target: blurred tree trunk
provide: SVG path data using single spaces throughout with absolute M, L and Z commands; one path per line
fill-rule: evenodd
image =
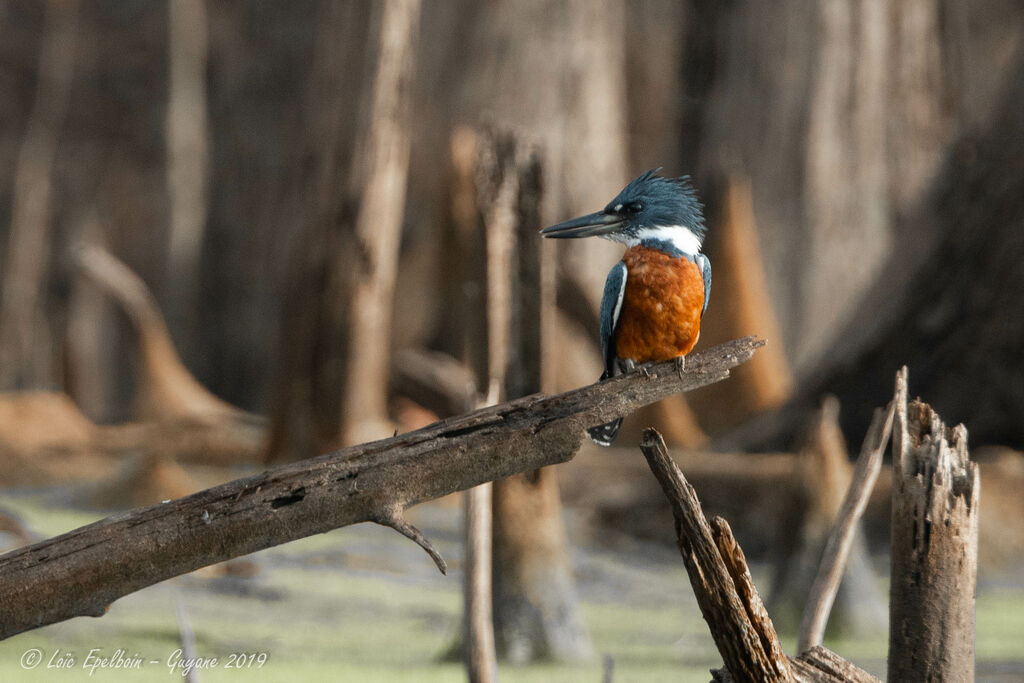
M 874 315 L 882 330 L 851 366 L 822 376 L 807 391 L 832 390 L 853 410 L 877 394 L 892 372 L 905 362 L 913 371 L 915 388 L 940 413 L 968 425 L 973 443 L 1007 443 L 1019 448 L 1024 442 L 1024 354 L 1020 353 L 1024 332 L 1021 298 L 1024 284 L 1024 178 L 1019 171 L 1020 159 L 1024 158 L 1024 55 L 1021 51 L 1006 83 L 1004 99 L 989 122 L 961 138 L 950 150 L 942 172 L 907 223 L 926 227 L 939 236 L 939 244 L 903 291 L 895 292 L 880 281 L 867 300 L 879 302 Z M 851 430 L 866 422 L 862 411 L 856 412 L 844 425 Z
M 283 318 L 279 375 L 268 452 L 269 459 L 305 458 L 348 441 L 360 441 L 381 436 L 386 419 L 391 311 L 401 231 L 409 149 L 408 123 L 413 57 L 418 31 L 419 3 L 415 0 L 396 0 L 378 5 L 324 2 L 310 89 L 308 152 L 304 164 L 313 168 L 313 177 L 305 180 L 312 187 L 300 205 L 308 222 L 305 237 L 295 243 Z
M 822 4 L 822 14 L 812 19 L 785 4 L 767 9 L 754 5 L 728 11 L 701 6 L 723 38 L 755 24 L 754 41 L 732 41 L 728 60 L 715 61 L 714 77 L 688 100 L 710 98 L 710 105 L 690 112 L 687 119 L 707 128 L 703 143 L 686 152 L 701 160 L 702 175 L 716 176 L 731 165 L 744 165 L 750 174 L 768 281 L 788 347 L 798 362 L 801 389 L 792 409 L 747 444 L 772 449 L 791 442 L 804 412 L 824 392 L 835 393 L 846 407 L 841 420 L 846 434 L 863 434 L 871 418 L 870 407 L 888 392 L 892 374 L 905 363 L 914 369 L 915 382 L 939 412 L 964 420 L 978 442 L 1024 443 L 1022 393 L 1013 380 L 1022 332 L 1011 310 L 1019 310 L 1021 239 L 1013 154 L 1018 153 L 1021 70 L 1020 43 L 1024 36 L 1024 7 L 1010 1 L 983 6 L 922 0 L 879 8 L 872 5 Z M 722 52 L 718 41 L 690 45 L 707 60 Z M 787 106 L 752 106 L 765 92 L 774 93 Z M 818 71 L 812 90 L 788 74 Z M 818 359 L 814 348 L 824 342 L 831 351 Z M 712 227 L 722 209 L 711 205 Z M 762 29 L 784 19 L 779 31 Z
M 125 265 L 101 248 L 93 246 L 83 249 L 78 255 L 78 264 L 82 273 L 122 307 L 138 335 L 138 377 L 134 413 L 144 419 L 191 417 L 197 419 L 237 415 L 240 411 L 215 396 L 198 382 L 181 360 L 175 348 L 166 323 L 156 301 L 143 281 Z
M 441 272 L 447 274 L 437 283 L 441 300 L 453 303 L 438 310 L 440 323 L 434 344 L 461 360 L 474 375 L 483 391 L 487 390 L 480 382 L 488 376 L 487 324 L 484 298 L 486 283 L 485 241 L 476 188 L 476 174 L 479 161 L 479 135 L 470 127 L 459 127 L 452 133 L 450 144 L 451 169 L 446 194 L 448 213 L 440 238 L 444 248 L 441 255 Z
M 704 195 L 710 204 L 717 207 L 718 218 L 713 222 L 707 248 L 714 254 L 712 296 L 701 326 L 701 340 L 730 339 L 753 334 L 769 340 L 756 362 L 737 371 L 728 386 L 704 388 L 695 404 L 700 409 L 701 423 L 709 432 L 714 433 L 744 417 L 776 407 L 789 399 L 795 387 L 773 301 L 769 296 L 764 261 L 764 251 L 754 214 L 750 183 L 744 176 L 731 175 L 705 189 Z
M 268 413 L 275 396 L 274 369 L 283 332 L 281 325 L 287 276 L 297 247 L 309 238 L 307 207 L 316 207 L 312 178 L 317 159 L 331 149 L 325 127 L 315 125 L 329 103 L 320 101 L 335 96 L 327 85 L 315 92 L 310 73 L 318 67 L 318 35 L 331 29 L 316 0 L 292 0 L 286 3 L 206 2 L 208 17 L 207 91 L 209 114 L 210 192 L 200 261 L 201 279 L 194 337 L 181 347 L 188 365 L 210 386 L 237 406 Z M 354 107 L 359 98 L 360 62 L 346 62 L 335 78 L 349 77 Z M 350 46 L 330 47 L 339 53 L 359 52 L 366 39 L 355 33 L 369 28 L 357 20 L 351 29 Z M 156 270 L 139 272 L 151 282 L 168 283 L 166 254 Z M 349 123 L 342 110 L 339 126 Z M 167 186 L 162 167 L 159 180 Z M 343 39 L 334 32 L 331 42 Z M 325 136 L 314 143 L 317 132 Z
M 680 95 L 683 84 L 682 60 L 685 32 L 690 20 L 685 3 L 674 0 L 646 0 L 627 3 L 625 20 L 626 98 L 628 134 L 627 141 L 628 175 L 634 176 L 647 169 L 663 166 L 668 173 L 678 174 L 692 172 L 687 167 L 677 167 L 682 139 L 691 133 L 683 129 L 681 117 L 682 109 Z
M 166 180 L 170 207 L 166 281 L 169 295 L 167 315 L 171 329 L 178 330 L 179 343 L 187 349 L 193 341 L 199 303 L 200 261 L 206 224 L 209 189 L 209 127 L 206 91 L 208 20 L 205 0 L 173 0 L 168 3 L 168 92 L 165 131 L 167 155 Z
M 66 329 L 63 351 L 63 387 L 79 409 L 92 421 L 98 423 L 111 420 L 112 408 L 117 405 L 118 382 L 125 379 L 120 371 L 123 366 L 123 357 L 118 353 L 116 312 L 107 297 L 84 277 L 73 277 L 68 296 Z M 93 213 L 82 218 L 75 231 L 80 242 L 107 250 L 106 237 L 96 217 Z
M 49 386 L 54 379 L 53 354 L 48 323 L 43 308 L 49 269 L 53 211 L 52 202 L 53 168 L 61 131 L 64 125 L 75 67 L 78 26 L 78 3 L 74 0 L 49 0 L 47 7 L 39 58 L 38 77 L 32 108 L 18 157 L 14 180 L 10 236 L 0 291 L 0 391 L 31 387 Z
M 915 0 L 893 4 L 882 0 L 803 2 L 708 3 L 695 0 L 689 3 L 684 58 L 683 166 L 699 172 L 699 186 L 709 187 L 732 175 L 750 177 L 754 212 L 761 237 L 768 292 L 777 309 L 784 347 L 799 379 L 821 363 L 841 364 L 865 341 L 868 330 L 847 328 L 870 285 L 883 278 L 893 290 L 904 284 L 913 264 L 937 243 L 931 226 L 901 223 L 900 217 L 913 208 L 940 168 L 944 152 L 963 122 L 986 108 L 993 94 L 974 81 L 973 56 L 996 57 L 996 49 L 971 26 L 982 10 L 940 0 Z M 712 263 L 717 253 L 714 232 L 722 208 L 709 197 Z M 992 73 L 979 75 L 978 83 L 992 82 Z M 719 310 L 730 302 L 716 299 Z
M 451 104 L 453 117 L 475 126 L 482 115 L 500 129 L 527 130 L 542 150 L 545 161 L 543 205 L 537 207 L 536 227 L 602 206 L 628 180 L 625 54 L 625 4 L 619 0 L 582 1 L 531 0 L 527 2 L 490 0 L 478 8 L 468 8 L 458 27 L 466 32 L 457 55 L 440 70 L 441 78 L 460 74 Z M 495 634 L 501 654 L 519 661 L 544 658 L 576 660 L 589 654 L 590 644 L 579 622 L 561 518 L 561 506 L 554 471 L 543 471 L 530 478 L 517 478 L 497 485 L 495 492 Z M 564 250 L 562 277 L 573 278 L 595 312 L 607 273 L 622 252 L 619 246 L 593 239 Z M 543 347 L 545 373 L 561 364 L 584 365 L 591 356 L 569 352 L 550 343 Z M 540 387 L 518 370 L 509 377 L 520 383 L 517 391 L 531 391 Z M 600 372 L 599 356 L 593 353 L 592 367 L 582 371 L 595 378 Z M 536 234 L 530 234 L 518 251 L 540 247 Z M 524 321 L 521 329 L 534 336 L 539 331 Z M 596 329 L 585 333 L 595 340 Z
M 774 574 L 769 600 L 774 623 L 783 629 L 797 629 L 817 574 L 828 539 L 852 479 L 853 470 L 845 440 L 839 427 L 839 401 L 828 395 L 809 424 L 794 464 L 792 491 L 788 498 L 780 525 L 781 539 L 775 546 Z M 885 625 L 886 601 L 871 565 L 869 552 L 863 536 L 858 532 L 852 545 L 828 621 L 830 635 L 871 634 L 883 630 Z
M 306 135 L 292 202 L 300 236 L 293 242 L 286 276 L 275 384 L 270 412 L 270 432 L 267 451 L 267 461 L 294 460 L 313 456 L 338 446 L 341 414 L 340 387 L 344 387 L 349 302 L 343 295 L 349 288 L 346 279 L 354 264 L 344 260 L 352 258 L 352 252 L 342 249 L 355 221 L 355 203 L 347 188 L 347 163 L 353 157 L 354 137 L 350 132 L 358 127 L 360 98 L 366 93 L 363 78 L 371 61 L 374 20 L 369 4 L 323 1 L 319 9 L 318 30 L 307 94 Z
M 165 145 L 162 124 L 166 109 L 167 85 L 167 3 L 79 3 L 75 74 L 53 169 L 52 217 L 45 315 L 55 346 L 62 346 L 66 374 L 54 383 L 74 393 L 80 408 L 97 421 L 129 420 L 134 383 L 133 365 L 125 360 L 135 357 L 135 337 L 127 320 L 105 301 L 96 306 L 88 303 L 95 296 L 88 285 L 79 297 L 69 271 L 73 256 L 84 242 L 105 245 L 155 286 L 161 308 L 168 304 L 164 291 L 168 216 Z M 17 30 L 11 36 L 12 21 L 3 25 L 5 48 L 17 45 Z M 20 27 L 41 34 L 38 24 Z M 59 3 L 61 12 L 68 12 L 71 4 Z

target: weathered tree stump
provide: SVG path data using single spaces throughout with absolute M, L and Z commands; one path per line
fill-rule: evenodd
M 961 424 L 949 430 L 930 406 L 917 399 L 908 403 L 905 382 L 897 393 L 893 445 L 892 567 L 888 677 L 890 681 L 972 681 L 974 677 L 975 600 L 980 482 L 977 464 L 969 460 L 966 429 Z

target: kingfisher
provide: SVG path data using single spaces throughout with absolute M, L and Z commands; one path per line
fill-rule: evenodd
M 578 238 L 596 236 L 626 244 L 627 248 L 621 260 L 613 266 L 606 280 L 600 310 L 600 337 L 604 366 L 601 380 L 638 369 L 645 372 L 645 364 L 675 359 L 680 372 L 686 356 L 698 342 L 701 321 L 709 300 L 712 273 L 710 261 L 701 251 L 706 231 L 702 208 L 689 177 L 662 177 L 658 168 L 644 173 L 628 184 L 603 210 L 545 228 L 540 233 L 547 238 Z M 589 428 L 588 434 L 598 445 L 611 446 L 623 421 L 621 417 L 608 423 Z

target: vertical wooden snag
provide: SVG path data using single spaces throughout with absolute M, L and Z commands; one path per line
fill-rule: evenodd
M 907 402 L 906 367 L 902 371 L 897 393 L 893 441 L 892 573 L 890 601 L 890 634 L 888 672 L 889 681 L 974 681 L 975 596 L 977 563 L 979 472 L 976 464 L 968 459 L 967 432 L 962 424 L 949 430 L 930 406 L 918 400 Z
M 481 206 L 487 226 L 488 261 L 493 250 L 501 268 L 488 268 L 488 317 L 493 319 L 487 339 L 492 350 L 500 344 L 503 352 L 492 360 L 501 366 L 491 371 L 491 379 L 500 378 L 507 399 L 542 391 L 544 369 L 541 356 L 552 323 L 554 267 L 551 250 L 542 249 L 539 237 L 542 182 L 539 154 L 512 134 L 490 134 L 482 146 L 478 174 Z M 542 659 L 561 661 L 582 661 L 592 655 L 592 646 L 580 617 L 561 515 L 561 505 L 556 472 L 552 467 L 495 481 L 493 494 L 494 524 L 494 632 L 499 655 L 517 664 Z

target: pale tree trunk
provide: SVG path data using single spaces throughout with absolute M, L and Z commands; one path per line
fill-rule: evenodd
M 209 128 L 206 89 L 207 47 L 207 22 L 206 0 L 171 0 L 168 4 L 168 56 L 169 68 L 167 109 L 165 135 L 167 154 L 166 182 L 170 202 L 169 235 L 166 279 L 170 305 L 167 311 L 171 329 L 177 330 L 187 346 L 192 341 L 199 301 L 200 261 L 207 216 L 209 185 Z
M 446 235 L 445 282 L 441 284 L 446 301 L 459 302 L 442 311 L 449 332 L 448 341 L 462 360 L 465 373 L 471 378 L 474 388 L 483 379 L 503 370 L 504 340 L 495 340 L 495 345 L 479 343 L 507 312 L 507 307 L 480 306 L 482 296 L 489 302 L 501 303 L 488 289 L 485 296 L 481 291 L 489 276 L 492 284 L 499 284 L 491 270 L 508 270 L 501 266 L 506 259 L 497 257 L 493 240 L 485 245 L 485 224 L 479 220 L 477 181 L 481 163 L 479 136 L 468 128 L 455 130 L 451 139 L 450 232 Z M 493 482 L 487 482 L 464 492 L 464 537 L 465 551 L 462 657 L 470 683 L 490 683 L 497 680 L 497 661 L 493 622 L 493 511 Z M 500 386 L 499 381 L 491 381 L 485 405 L 497 402 Z M 448 417 L 451 411 L 435 411 L 440 417 Z
M 52 226 L 52 174 L 60 133 L 67 111 L 75 62 L 78 25 L 78 3 L 73 0 L 52 0 L 48 3 L 39 61 L 38 85 L 17 162 L 12 199 L 12 218 L 10 236 L 0 293 L 0 390 L 49 385 L 53 381 L 52 351 L 47 324 L 42 308 L 50 254 Z
M 493 520 L 492 510 L 493 484 L 488 482 L 465 491 L 464 517 L 465 521 L 465 558 L 463 658 L 470 683 L 491 683 L 497 680 L 496 654 L 492 610 L 492 556 Z
M 518 176 L 508 168 L 507 146 L 503 146 L 490 134 L 475 144 L 475 194 L 484 229 L 487 374 L 488 395 L 485 403 L 494 404 L 504 399 L 511 346 L 511 308 L 513 251 L 515 247 L 516 212 L 515 207 L 519 191 Z M 496 660 L 497 652 L 494 612 L 494 578 L 501 569 L 494 556 L 495 482 L 486 482 L 466 492 L 466 622 L 465 661 L 471 683 L 489 683 L 497 678 Z
M 350 180 L 361 187 L 361 199 L 355 225 L 355 242 L 338 245 L 345 252 L 355 250 L 359 255 L 351 276 L 353 284 L 347 366 L 348 377 L 342 400 L 342 441 L 352 444 L 387 434 L 387 385 L 390 354 L 390 326 L 407 182 L 410 147 L 410 95 L 419 25 L 420 0 L 386 0 L 382 7 L 380 43 L 367 127 L 362 135 L 363 144 L 358 145 Z

